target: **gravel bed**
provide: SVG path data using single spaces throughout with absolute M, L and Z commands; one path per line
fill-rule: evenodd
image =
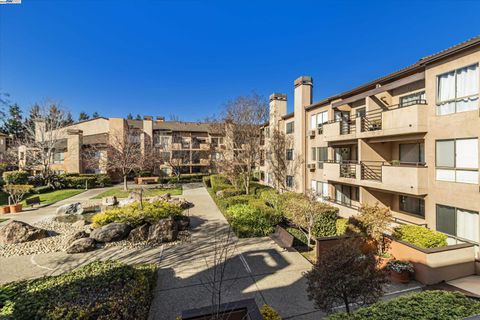
M 65 251 L 69 245 L 71 236 L 75 233 L 84 229 L 85 228 L 76 228 L 72 226 L 72 223 L 53 221 L 52 219 L 48 219 L 32 224 L 34 226 L 48 230 L 52 236 L 43 239 L 31 241 L 23 243 L 14 244 L 0 245 L 0 257 L 6 257 L 27 255 Z M 152 248 L 160 245 L 163 243 L 154 243 L 145 241 L 137 242 L 132 242 L 125 240 L 104 244 L 100 244 L 97 246 L 106 248 L 117 247 L 122 247 L 125 249 Z M 190 239 L 190 231 L 183 231 L 179 232 L 178 241 L 163 244 L 173 245 L 182 242 L 188 242 Z

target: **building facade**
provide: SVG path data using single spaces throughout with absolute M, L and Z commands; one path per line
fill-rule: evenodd
M 58 173 L 106 173 L 106 166 L 101 164 L 108 162 L 108 145 L 114 143 L 128 132 L 128 138 L 140 145 L 141 153 L 148 149 L 153 149 L 160 159 L 155 159 L 156 166 L 152 173 L 162 175 L 171 175 L 173 170 L 177 170 L 182 174 L 193 174 L 210 173 L 213 162 L 217 156 L 216 150 L 224 147 L 223 137 L 218 134 L 214 134 L 212 126 L 208 123 L 165 121 L 163 117 L 155 118 L 146 115 L 143 120 L 129 120 L 121 118 L 108 118 L 100 117 L 76 123 L 61 129 L 59 133 L 54 135 L 56 142 L 51 169 Z M 20 146 L 19 151 L 19 168 L 25 167 L 26 159 L 28 153 L 25 146 Z M 90 150 L 94 150 L 92 158 L 99 161 L 86 161 L 84 157 Z M 41 132 L 42 123 L 40 122 L 36 124 Z
M 274 127 L 279 128 L 294 140 L 293 157 L 302 158 L 301 165 L 287 176 L 287 184 L 292 190 L 302 192 L 313 190 L 322 201 L 326 201 L 340 209 L 340 214 L 345 217 L 356 214 L 361 203 L 378 204 L 390 208 L 397 222 L 422 225 L 448 234 L 451 241 L 461 240 L 480 244 L 480 224 L 479 147 L 480 125 L 479 92 L 480 36 L 435 54 L 425 57 L 408 67 L 350 90 L 316 102 L 312 100 L 312 78 L 304 76 L 294 81 L 294 113 L 287 113 L 287 98 L 285 94 L 271 94 L 270 99 L 270 121 L 266 128 L 265 159 L 268 159 L 268 134 Z M 264 161 L 260 169 L 263 183 L 271 184 L 268 161 Z

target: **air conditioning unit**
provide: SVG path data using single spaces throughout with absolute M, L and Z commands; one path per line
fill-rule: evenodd
M 307 164 L 307 168 L 311 170 L 315 170 L 316 167 L 315 163 L 310 163 L 312 164 Z
M 310 130 L 309 132 L 309 136 L 312 137 L 314 137 L 316 133 L 315 134 L 315 130 Z

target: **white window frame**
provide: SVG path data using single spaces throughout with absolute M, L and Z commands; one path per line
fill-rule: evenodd
M 475 184 L 479 184 L 478 147 L 478 137 L 471 138 L 444 139 L 435 140 L 435 157 L 436 179 L 438 181 L 443 181 L 460 183 Z M 477 149 L 473 154 L 477 156 L 476 160 L 477 164 L 476 168 L 472 167 L 467 168 L 457 167 L 457 147 L 457 141 L 463 141 L 465 140 L 475 140 L 477 141 L 476 145 Z M 453 141 L 454 145 L 454 162 L 453 167 L 445 166 L 438 166 L 437 164 L 438 160 L 437 155 L 437 143 L 443 141 Z M 474 172 L 477 174 L 475 176 L 471 175 L 466 176 L 468 172 Z

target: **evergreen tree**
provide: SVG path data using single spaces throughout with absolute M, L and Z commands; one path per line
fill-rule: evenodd
M 10 105 L 8 110 L 8 114 L 3 127 L 3 132 L 6 134 L 11 135 L 18 139 L 24 137 L 24 127 L 23 122 L 22 111 L 17 104 Z
M 100 117 L 100 114 L 99 113 L 95 111 L 92 115 L 92 118 L 96 118 Z
M 35 104 L 30 108 L 28 117 L 26 117 L 25 122 L 25 127 L 31 128 L 32 127 L 33 127 L 33 120 L 40 117 L 40 106 L 37 104 Z
M 89 115 L 86 113 L 82 111 L 81 113 L 80 111 L 79 117 L 79 121 L 89 120 L 87 119 L 89 119 Z
M 72 124 L 76 121 L 74 121 L 71 113 L 69 112 L 68 112 L 65 117 L 64 124 L 64 126 L 67 126 Z
M 129 120 L 133 120 L 133 116 L 130 112 L 127 116 L 128 121 Z
M 138 113 L 135 119 L 136 120 L 142 120 L 141 114 L 140 116 Z

